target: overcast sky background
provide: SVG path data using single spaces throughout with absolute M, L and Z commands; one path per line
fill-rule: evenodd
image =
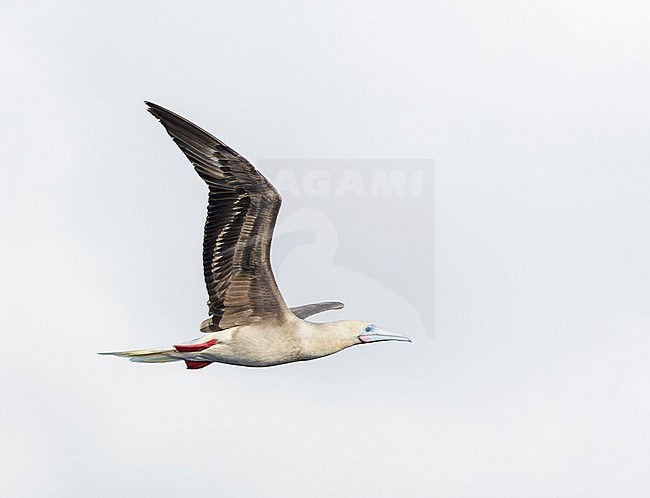
M 650 482 L 650 310 L 650 98 L 650 7 L 642 0 L 434 2 L 5 2 L 0 9 L 0 39 L 2 43 L 0 267 L 3 343 L 0 382 L 0 495 L 5 496 L 251 496 L 648 497 Z M 317 264 L 321 245 L 305 243 L 286 255 L 276 272 L 292 306 L 320 298 L 344 299 L 348 307 L 327 317 L 368 319 L 414 337 L 415 343 L 357 347 L 326 359 L 270 369 L 249 369 L 217 365 L 192 373 L 178 365 L 138 365 L 93 354 L 98 351 L 168 345 L 194 337 L 206 313 L 200 254 L 206 189 L 141 102 L 146 99 L 165 105 L 207 128 L 265 170 L 259 158 L 435 159 L 435 306 L 420 316 L 379 279 Z M 338 246 L 389 262 L 401 254 L 339 236 Z M 313 213 L 314 233 L 331 228 L 325 210 Z M 420 231 L 422 219 L 415 213 L 398 221 Z M 373 210 L 349 219 L 361 229 Z M 419 258 L 434 257 L 424 247 Z

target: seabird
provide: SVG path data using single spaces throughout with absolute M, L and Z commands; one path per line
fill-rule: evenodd
M 209 188 L 208 209 L 203 242 L 204 277 L 208 293 L 209 317 L 199 326 L 203 337 L 160 350 L 153 349 L 103 353 L 128 358 L 134 362 L 153 363 L 184 361 L 188 369 L 200 369 L 214 362 L 253 367 L 261 367 L 314 359 L 332 354 L 354 345 L 386 341 L 412 341 L 407 337 L 384 330 L 372 323 L 350 320 L 321 323 L 306 321 L 308 317 L 326 311 L 344 308 L 341 302 L 322 302 L 291 308 L 287 306 L 277 286 L 270 263 L 270 251 L 273 232 L 281 203 L 281 196 L 271 183 L 246 159 L 218 139 L 184 118 L 156 104 L 145 102 L 150 113 L 157 118 Z

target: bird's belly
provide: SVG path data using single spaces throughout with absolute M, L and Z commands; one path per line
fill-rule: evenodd
M 242 366 L 259 367 L 272 366 L 296 361 L 300 359 L 300 349 L 294 341 L 270 337 L 248 337 L 242 334 L 225 343 L 219 343 L 194 355 L 192 359 L 199 361 L 210 361 Z

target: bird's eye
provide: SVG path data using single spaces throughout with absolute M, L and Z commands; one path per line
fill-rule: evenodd
M 367 326 L 365 329 L 366 332 L 369 333 L 372 331 L 372 327 L 371 326 Z

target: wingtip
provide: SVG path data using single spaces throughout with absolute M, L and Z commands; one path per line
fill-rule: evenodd
M 186 123 L 197 128 L 196 126 L 189 122 L 185 118 L 166 108 L 162 106 L 149 101 L 143 101 L 148 106 L 147 111 L 163 124 L 165 126 L 165 122 L 175 122 Z
M 162 107 L 152 102 L 148 101 L 144 101 L 145 105 L 147 106 L 147 110 L 148 112 L 156 117 L 158 117 L 159 111 L 163 109 Z

